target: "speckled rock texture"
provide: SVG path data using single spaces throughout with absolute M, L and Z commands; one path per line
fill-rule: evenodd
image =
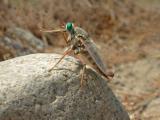
M 34 54 L 20 57 L 9 60 L 0 63 L 0 120 L 129 120 L 128 114 L 124 109 L 111 90 L 108 86 L 106 81 L 98 74 L 90 68 L 86 69 L 85 74 L 85 81 L 82 87 L 80 85 L 80 73 L 82 66 L 75 58 L 71 57 L 66 57 L 59 63 L 55 69 L 49 72 L 48 70 L 57 62 L 62 55 L 52 54 Z

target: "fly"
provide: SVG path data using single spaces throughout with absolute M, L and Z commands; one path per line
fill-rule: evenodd
M 99 53 L 95 43 L 94 42 L 85 30 L 79 27 L 75 27 L 73 23 L 69 22 L 65 25 L 65 29 L 53 30 L 48 30 L 50 31 L 42 30 L 45 32 L 63 32 L 63 34 L 68 46 L 69 46 L 67 50 L 65 51 L 63 55 L 60 59 L 49 71 L 53 70 L 53 69 L 64 57 L 72 52 L 74 52 L 75 56 L 77 54 L 81 54 L 88 58 L 92 58 L 89 60 L 92 60 L 92 64 L 94 64 L 103 75 L 109 79 L 113 78 L 114 74 L 113 72 L 109 71 L 106 65 L 103 61 Z M 68 33 L 68 37 L 66 39 L 66 32 Z M 82 79 L 81 82 L 82 84 Z M 83 77 L 83 74 L 82 75 Z

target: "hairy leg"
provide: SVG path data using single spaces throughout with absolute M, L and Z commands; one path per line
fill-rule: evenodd
M 69 53 L 73 52 L 72 48 L 70 48 L 66 50 L 63 54 L 63 55 L 55 65 L 48 70 L 49 72 L 53 70 L 55 68 L 53 67 L 57 67 L 55 66 L 60 63 L 66 55 L 71 54 Z

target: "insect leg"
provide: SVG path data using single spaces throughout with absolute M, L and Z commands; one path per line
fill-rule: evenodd
M 65 41 L 66 41 L 67 44 L 68 42 L 68 41 L 67 37 L 66 32 L 63 32 L 63 36 Z
M 61 62 L 61 59 L 62 61 L 64 57 L 72 52 L 72 48 L 70 48 L 66 50 L 63 55 L 55 65 L 48 70 L 49 72 L 53 70 L 55 66 Z
M 82 69 L 80 71 L 80 77 L 81 75 L 80 80 L 80 84 L 81 88 L 82 88 L 84 81 L 84 76 L 86 68 L 86 65 L 76 54 L 75 57 L 76 58 L 80 61 L 82 65 Z

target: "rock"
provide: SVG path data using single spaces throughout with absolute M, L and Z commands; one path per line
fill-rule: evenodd
M 22 42 L 25 43 L 29 44 L 29 46 L 33 46 L 33 48 L 36 48 L 38 50 L 44 50 L 45 45 L 44 44 L 42 41 L 42 40 L 39 39 L 33 35 L 30 31 L 22 29 L 23 28 L 14 27 L 12 27 L 8 29 L 7 32 L 8 36 L 12 36 L 14 39 L 18 39 L 17 38 L 24 41 Z
M 26 49 L 23 44 L 21 44 L 15 40 L 5 36 L 4 37 L 0 37 L 0 42 L 1 40 L 0 45 L 0 51 L 4 51 L 2 52 L 3 54 L 1 55 L 5 55 L 5 53 L 11 54 L 9 55 L 13 57 L 14 56 L 20 56 L 36 52 L 37 51 L 32 50 L 34 49 L 28 49 L 30 48 Z
M 0 63 L 0 120 L 89 120 L 129 120 L 128 115 L 119 102 L 107 84 L 107 81 L 91 69 L 89 67 L 85 72 L 85 84 L 80 88 L 80 71 L 82 66 L 77 60 L 72 57 L 66 57 L 59 63 L 55 69 L 50 72 L 47 70 L 62 56 L 54 54 L 33 54 L 8 60 Z

